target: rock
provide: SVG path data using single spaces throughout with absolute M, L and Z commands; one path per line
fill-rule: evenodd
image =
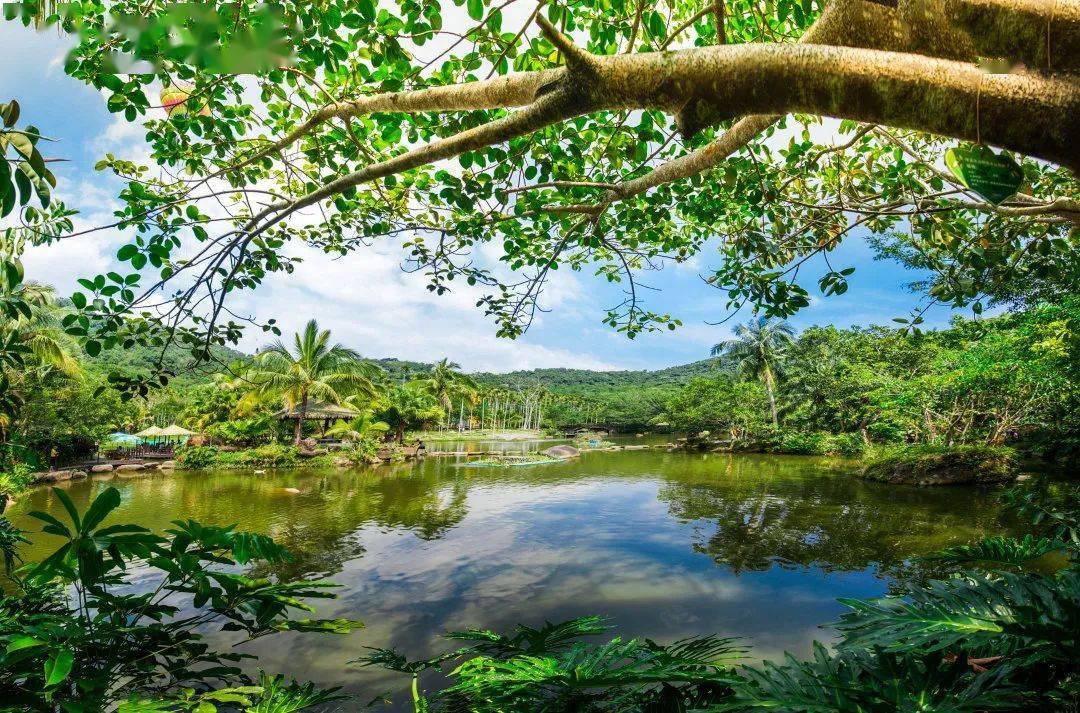
M 99 464 L 91 466 L 90 470 L 91 473 L 107 473 L 113 471 L 113 466 L 110 464 Z
M 15 502 L 15 496 L 9 493 L 0 493 L 0 514 L 6 511 L 7 507 L 8 507 Z
M 352 460 L 347 457 L 340 456 L 333 458 L 332 465 L 340 468 L 346 468 L 352 466 Z
M 563 459 L 577 457 L 580 455 L 580 451 L 575 447 L 568 445 L 555 445 L 541 452 L 542 454 L 551 457 Z
M 311 438 L 306 438 L 300 441 L 300 448 L 303 450 L 314 450 L 318 445 L 317 439 Z
M 298 494 L 301 492 L 299 489 L 292 487 L 283 488 L 283 491 L 292 494 Z
M 308 458 L 326 454 L 328 451 L 324 448 L 310 448 L 301 447 L 298 451 L 298 456 Z
M 45 471 L 32 474 L 33 482 L 49 483 L 58 482 L 87 477 L 87 472 L 76 469 L 63 469 L 65 470 Z
M 864 468 L 862 474 L 864 478 L 894 485 L 936 486 L 945 485 L 995 484 L 1015 480 L 1018 474 L 1017 463 L 1010 450 L 991 446 L 960 446 L 949 449 L 933 450 L 914 448 L 909 452 L 900 451 L 882 456 L 870 461 Z
M 116 466 L 115 471 L 118 472 L 132 472 L 146 470 L 146 465 L 139 463 L 137 464 L 124 464 Z
M 174 470 L 177 466 L 175 460 L 168 460 L 159 464 L 159 469 L 164 470 Z

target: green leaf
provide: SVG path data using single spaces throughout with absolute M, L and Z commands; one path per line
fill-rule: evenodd
M 133 244 L 127 244 L 120 248 L 117 253 L 117 259 L 124 261 L 131 260 L 138 252 L 138 247 Z
M 50 514 L 39 511 L 30 511 L 28 516 L 41 520 L 55 527 L 63 533 L 65 533 L 61 536 L 72 537 L 70 530 L 57 518 Z
M 467 10 L 470 17 L 474 20 L 480 21 L 484 15 L 484 11 L 483 0 L 467 0 Z
M 1024 179 L 1023 170 L 1011 156 L 996 153 L 988 147 L 980 145 L 950 149 L 945 153 L 945 164 L 957 179 L 965 186 L 994 205 L 998 205 L 1017 193 Z
M 44 645 L 46 642 L 31 636 L 21 636 L 13 638 L 6 648 L 6 653 L 9 654 L 24 649 Z
M 74 662 L 74 657 L 73 652 L 69 649 L 63 649 L 58 652 L 44 664 L 45 682 L 45 686 L 54 686 L 65 680 L 70 673 Z
M 68 494 L 61 489 L 54 487 L 52 490 L 54 494 L 60 501 L 67 512 L 73 523 L 76 531 L 81 530 L 81 520 L 77 509 Z

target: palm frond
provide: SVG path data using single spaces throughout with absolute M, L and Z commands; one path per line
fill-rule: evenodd
M 899 655 L 866 651 L 844 651 L 834 655 L 815 641 L 812 658 L 804 663 L 787 654 L 783 663 L 766 662 L 759 668 L 744 668 L 733 685 L 733 694 L 730 700 L 709 709 L 716 712 L 766 710 L 778 710 L 805 713 L 864 713 L 870 711 L 933 711 L 940 712 L 981 711 L 1016 707 L 1017 689 L 1008 682 L 1009 667 L 1000 667 L 975 675 L 962 658 L 949 663 L 940 655 Z
M 987 565 L 999 565 L 1019 567 L 1031 561 L 1065 548 L 1065 544 L 1059 541 L 1028 534 L 1021 539 L 1001 536 L 990 537 L 971 545 L 954 546 L 927 556 L 922 559 L 956 565 L 978 564 Z
M 1071 568 L 1050 576 L 1025 573 L 970 573 L 950 579 L 932 581 L 925 587 L 913 588 L 904 597 L 889 597 L 868 601 L 841 599 L 853 611 L 842 616 L 836 626 L 844 637 L 843 648 L 880 648 L 893 652 L 957 650 L 1015 654 L 1035 646 L 1037 641 L 1054 642 L 1054 646 L 1039 652 L 1046 657 L 1080 656 L 1080 581 L 1080 570 Z

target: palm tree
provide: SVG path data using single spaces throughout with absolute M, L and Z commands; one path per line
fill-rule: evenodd
M 327 431 L 327 435 L 340 436 L 343 440 L 358 441 L 369 439 L 373 440 L 390 430 L 390 425 L 383 421 L 377 419 L 373 409 L 363 409 L 358 416 L 350 421 L 339 420 Z
M 68 376 L 78 376 L 82 373 L 78 361 L 71 355 L 60 325 L 61 310 L 53 287 L 34 282 L 20 284 L 13 295 L 27 305 L 29 314 L 6 323 L 0 330 L 17 332 L 17 339 L 33 357 L 37 366 L 56 370 Z
M 474 397 L 480 387 L 473 379 L 460 371 L 461 365 L 444 358 L 434 364 L 427 376 L 419 381 L 438 401 L 445 411 L 449 420 L 452 407 L 452 398 L 456 396 Z
M 298 409 L 293 443 L 299 445 L 302 433 L 302 425 L 312 400 L 339 405 L 351 396 L 374 397 L 377 391 L 373 381 L 377 373 L 377 367 L 363 360 L 356 351 L 337 344 L 330 344 L 330 330 L 320 330 L 317 321 L 312 318 L 301 332 L 294 334 L 294 345 L 291 349 L 279 340 L 257 352 L 248 376 L 259 393 L 277 395 L 288 410 Z
M 403 442 L 406 429 L 414 427 L 423 428 L 425 424 L 440 418 L 443 412 L 431 393 L 420 384 L 393 385 L 380 401 L 384 404 L 381 412 L 394 427 L 396 441 Z
M 778 414 L 775 395 L 776 383 L 784 350 L 794 341 L 794 328 L 785 321 L 773 321 L 765 317 L 760 317 L 743 325 L 739 325 L 734 329 L 735 338 L 714 345 L 711 350 L 712 356 L 719 356 L 734 364 L 748 378 L 759 378 L 764 382 L 769 401 L 773 425 L 778 427 Z

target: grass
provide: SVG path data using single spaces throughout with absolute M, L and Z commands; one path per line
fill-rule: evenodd
M 1018 468 L 1015 450 L 1002 446 L 978 445 L 941 446 L 937 445 L 919 445 L 879 448 L 870 452 L 865 461 L 863 477 L 876 481 L 898 484 L 932 485 L 949 484 L 985 484 L 1005 482 L 1014 479 Z

